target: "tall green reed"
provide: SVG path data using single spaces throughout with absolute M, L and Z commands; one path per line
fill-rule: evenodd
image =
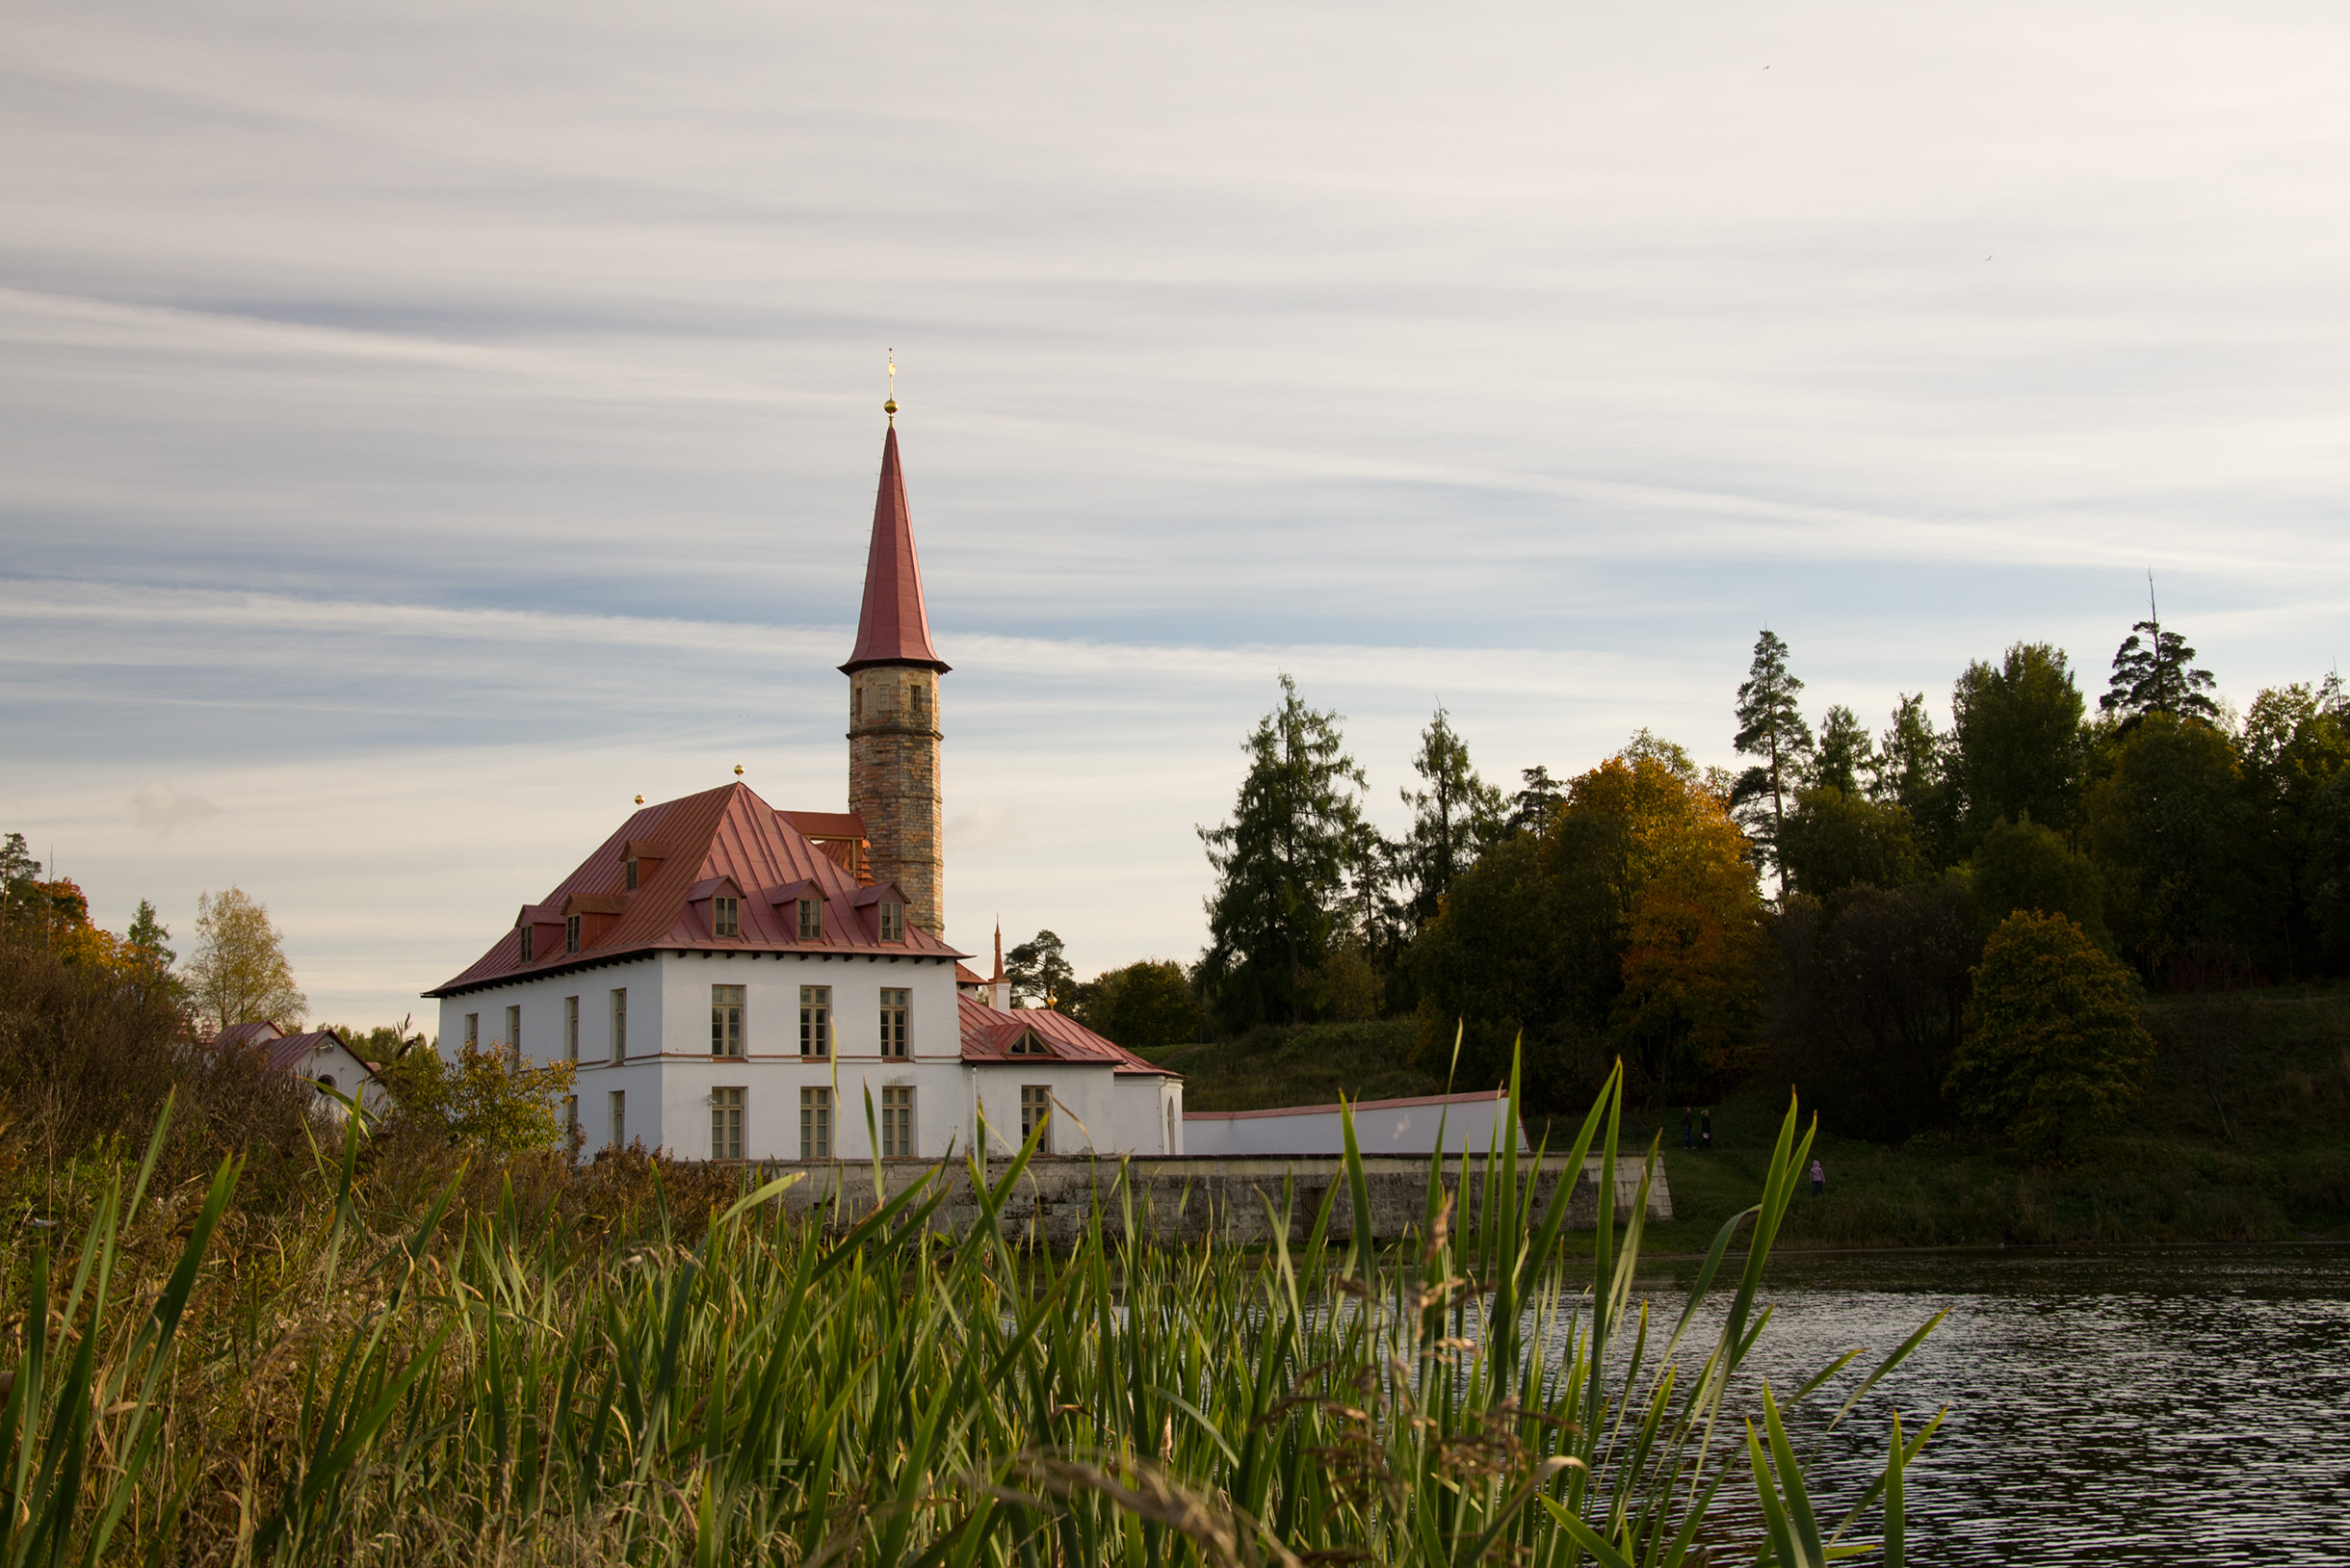
M 1485 1162 L 1477 1233 L 1455 1231 L 1455 1196 L 1432 1164 L 1421 1227 L 1405 1244 L 1381 1250 L 1325 1195 L 1292 1245 L 1291 1216 L 1267 1201 L 1270 1246 L 1160 1245 L 1125 1184 L 1066 1253 L 1035 1247 L 1005 1219 L 1037 1140 L 997 1173 L 964 1163 L 979 1220 L 952 1238 L 937 1223 L 959 1173 L 939 1167 L 850 1226 L 791 1220 L 776 1200 L 796 1174 L 753 1188 L 705 1228 L 675 1223 L 659 1197 L 645 1221 L 595 1235 L 504 1188 L 478 1211 L 452 1208 L 455 1182 L 419 1215 L 369 1216 L 358 1119 L 320 1184 L 334 1196 L 274 1264 L 268 1298 L 202 1288 L 238 1171 L 222 1166 L 164 1278 L 117 1286 L 118 1241 L 137 1216 L 153 1153 L 123 1202 L 117 1178 L 67 1254 L 68 1285 L 41 1247 L 5 1282 L 26 1304 L 5 1412 L 0 1568 L 121 1560 L 243 1563 L 631 1561 L 966 1565 L 1365 1562 L 1676 1565 L 1731 1555 L 1797 1565 L 1852 1554 L 1867 1522 L 1888 1562 L 1902 1552 L 1903 1469 L 1933 1430 L 1893 1440 L 1885 1474 L 1827 1529 L 1782 1416 L 1822 1393 L 1860 1352 L 1840 1358 L 1783 1399 L 1761 1390 L 1761 1427 L 1738 1433 L 1737 1372 L 1767 1323 L 1762 1270 L 1811 1144 L 1789 1107 L 1759 1202 L 1718 1234 L 1671 1329 L 1656 1333 L 1633 1289 L 1656 1146 L 1641 1156 L 1638 1199 L 1617 1215 L 1621 1077 L 1611 1078 L 1567 1150 L 1570 1172 L 1597 1155 L 1599 1223 L 1590 1275 L 1579 1280 L 1557 1256 L 1576 1180 L 1559 1179 L 1546 1202 L 1510 1146 Z M 1684 1346 L 1742 1235 L 1746 1248 L 1711 1341 Z M 1933 1327 L 1931 1321 L 1852 1388 L 1831 1428 Z M 1348 1118 L 1345 1166 L 1353 1215 L 1369 1215 L 1368 1187 Z

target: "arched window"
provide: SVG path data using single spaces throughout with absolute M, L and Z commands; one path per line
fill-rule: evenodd
M 321 1074 L 317 1080 L 318 1085 L 325 1089 L 333 1090 L 337 1087 L 335 1077 L 331 1074 Z

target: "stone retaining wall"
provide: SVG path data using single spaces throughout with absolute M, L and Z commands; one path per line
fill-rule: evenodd
M 1107 1231 L 1121 1233 L 1130 1205 L 1140 1227 L 1161 1240 L 1263 1242 L 1272 1236 L 1266 1207 L 1281 1213 L 1288 1183 L 1291 1239 L 1303 1241 L 1326 1194 L 1337 1193 L 1328 1234 L 1344 1241 L 1353 1233 L 1353 1204 L 1343 1159 L 1332 1157 L 1136 1157 L 1126 1162 L 1084 1157 L 1036 1159 L 1025 1169 L 1004 1213 L 1007 1231 L 1061 1246 L 1081 1239 L 1098 1208 Z M 1430 1156 L 1368 1156 L 1363 1159 L 1373 1240 L 1394 1241 L 1423 1223 Z M 798 1171 L 806 1177 L 785 1194 L 786 1209 L 796 1214 L 832 1211 L 836 1187 L 841 1190 L 840 1225 L 853 1225 L 875 1208 L 873 1166 L 849 1162 L 784 1162 L 762 1167 L 770 1175 Z M 1456 1194 L 1453 1232 L 1475 1229 L 1482 1201 L 1485 1158 L 1447 1157 L 1442 1180 Z M 965 1165 L 947 1170 L 952 1194 L 932 1218 L 935 1228 L 959 1234 L 979 1216 Z M 1604 1160 L 1587 1158 L 1570 1193 L 1569 1227 L 1595 1229 Z M 1614 1213 L 1620 1221 L 1637 1200 L 1643 1168 L 1639 1160 L 1618 1157 Z M 891 1162 L 881 1167 L 883 1192 L 891 1197 L 938 1170 L 938 1166 Z M 1537 1221 L 1569 1164 L 1566 1157 L 1543 1158 L 1534 1182 Z M 1673 1217 L 1661 1163 L 1653 1174 L 1647 1210 L 1651 1221 Z M 1000 1181 L 1009 1162 L 996 1161 L 989 1167 L 990 1181 Z M 1527 1156 L 1519 1161 L 1521 1180 L 1537 1163 Z M 1458 1197 L 1465 1163 L 1469 1189 L 1465 1200 Z

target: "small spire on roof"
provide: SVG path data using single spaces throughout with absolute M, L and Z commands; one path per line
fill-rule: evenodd
M 1003 939 L 1000 915 L 996 924 L 994 940 L 995 961 L 994 972 L 990 979 L 994 981 L 1001 981 L 1005 978 L 1005 973 Z

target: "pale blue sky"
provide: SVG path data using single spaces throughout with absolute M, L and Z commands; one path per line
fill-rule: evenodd
M 198 891 L 237 881 L 273 907 L 318 1012 L 352 1022 L 399 1015 L 563 875 L 629 804 L 721 782 L 736 760 L 777 805 L 840 806 L 847 653 L 879 446 L 882 350 L 897 348 L 908 482 L 947 681 L 950 938 L 1059 929 L 1082 968 L 1198 950 L 1207 870 L 1191 829 L 1228 806 L 1241 736 L 1285 670 L 1341 712 L 1391 827 L 1415 731 L 1441 697 L 1489 776 L 1586 768 L 1643 723 L 1728 763 L 1729 701 L 1764 620 L 1788 637 L 1813 698 L 1881 716 L 2020 637 L 2063 643 L 2095 692 L 2154 568 L 2166 607 L 2240 705 L 2264 684 L 2321 675 L 2343 653 L 2350 465 L 2350 25 L 2333 6 L 1178 8 L 402 6 L 15 7 L 0 39 L 0 825 L 57 854 L 114 926 L 145 895 L 185 933 Z

